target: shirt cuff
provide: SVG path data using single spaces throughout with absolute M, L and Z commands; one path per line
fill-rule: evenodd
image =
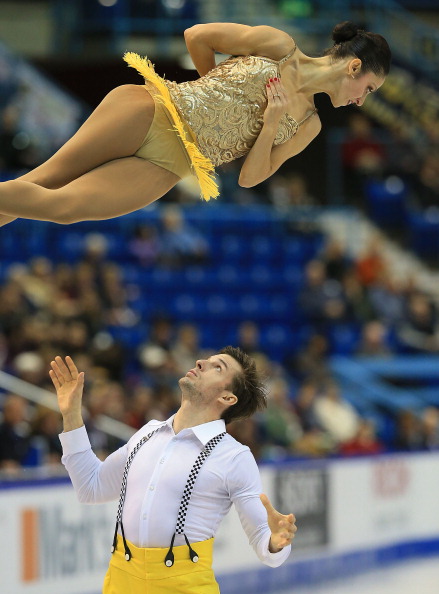
M 281 564 L 288 558 L 291 552 L 291 545 L 288 545 L 281 550 L 275 553 L 271 553 L 268 549 L 267 554 L 267 559 L 278 562 Z
M 277 567 L 283 564 L 289 556 L 291 552 L 291 545 L 286 546 L 280 551 L 272 554 L 269 550 L 270 531 L 269 531 L 265 536 L 262 544 L 264 553 L 263 554 L 264 559 L 263 562 L 271 567 Z
M 89 439 L 85 426 L 82 426 L 76 429 L 66 432 L 59 434 L 59 438 L 61 442 L 63 450 L 63 455 L 70 455 L 85 451 L 92 448 Z

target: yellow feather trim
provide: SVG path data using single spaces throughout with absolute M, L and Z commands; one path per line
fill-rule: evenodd
M 144 79 L 154 85 L 159 93 L 154 98 L 160 101 L 166 108 L 170 114 L 174 125 L 174 129 L 181 139 L 191 161 L 192 167 L 200 186 L 201 196 L 205 201 L 218 197 L 219 193 L 218 187 L 214 175 L 214 167 L 210 159 L 204 156 L 194 142 L 188 139 L 179 113 L 172 100 L 169 90 L 164 81 L 154 70 L 154 66 L 148 58 L 143 58 L 133 52 L 126 52 L 123 58 L 129 66 L 135 68 Z

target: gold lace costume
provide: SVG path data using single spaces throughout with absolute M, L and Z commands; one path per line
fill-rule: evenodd
M 228 58 L 198 80 L 178 84 L 161 78 L 155 72 L 152 62 L 133 53 L 127 53 L 124 57 L 125 61 L 142 75 L 146 81 L 153 84 L 159 93 L 155 98 L 162 102 L 169 111 L 176 131 L 182 140 L 190 158 L 193 171 L 199 181 L 202 197 L 206 200 L 218 196 L 219 192 L 214 178 L 214 167 L 231 161 L 247 154 L 250 150 L 259 134 L 263 124 L 263 116 L 267 101 L 266 83 L 271 78 L 280 77 L 280 66 L 294 54 L 295 48 L 280 61 L 258 56 L 241 56 Z M 316 111 L 314 109 L 300 123 L 287 113 L 281 118 L 273 145 L 281 144 L 292 138 L 302 123 Z M 192 137 L 188 137 L 187 128 L 189 127 Z

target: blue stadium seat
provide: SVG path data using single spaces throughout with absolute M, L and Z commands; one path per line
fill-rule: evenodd
M 419 212 L 413 211 L 409 213 L 408 222 L 410 245 L 413 250 L 421 257 L 437 261 L 439 254 L 439 211 L 433 210 L 425 212 Z
M 407 206 L 406 202 L 407 196 L 407 187 L 399 177 L 392 176 L 384 180 L 380 180 L 370 179 L 365 185 L 365 192 L 368 211 L 370 216 L 377 224 L 387 228 L 399 228 L 405 225 L 407 218 Z

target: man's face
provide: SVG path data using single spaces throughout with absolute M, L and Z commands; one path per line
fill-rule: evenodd
M 195 402 L 208 404 L 216 400 L 223 393 L 228 391 L 236 374 L 242 372 L 242 368 L 234 358 L 226 354 L 212 355 L 209 359 L 201 359 L 197 361 L 195 367 L 188 371 L 184 377 L 179 380 L 179 384 L 182 391 L 183 396 Z

